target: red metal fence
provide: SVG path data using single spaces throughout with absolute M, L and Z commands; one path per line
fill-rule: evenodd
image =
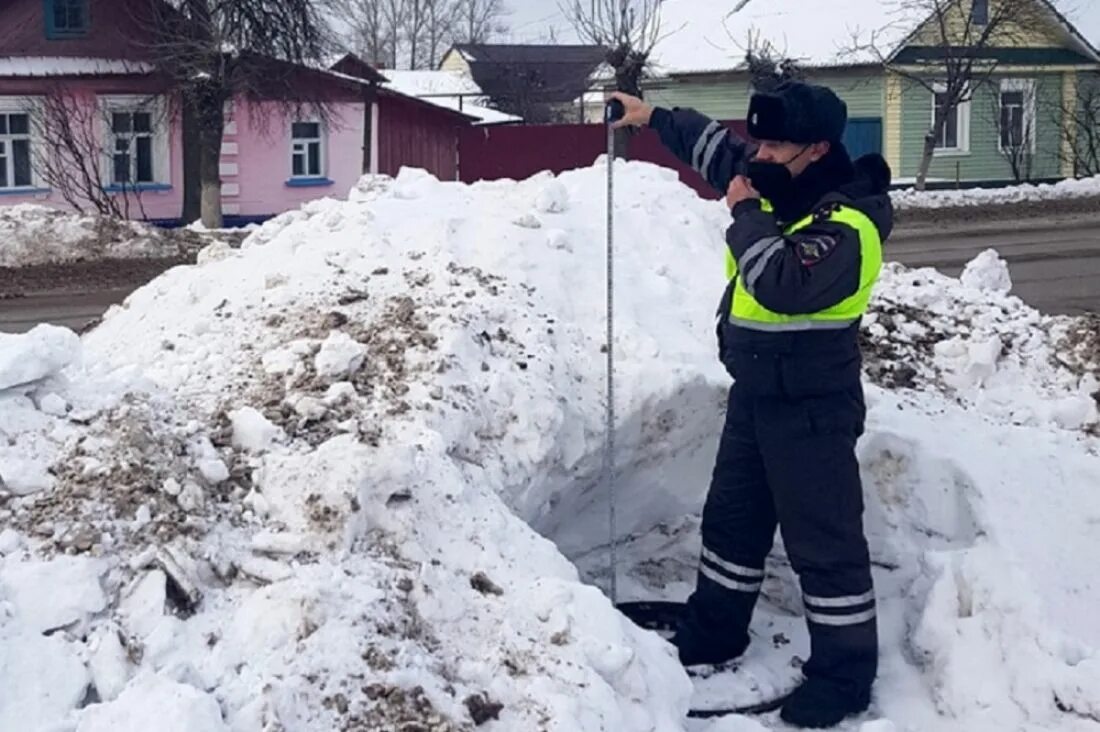
M 465 129 L 460 133 L 460 177 L 463 182 L 505 179 L 521 180 L 546 169 L 555 173 L 591 165 L 599 155 L 606 153 L 606 128 L 602 125 L 576 125 L 474 127 Z M 632 137 L 628 152 L 630 159 L 650 162 L 677 170 L 682 181 L 707 198 L 716 199 L 720 195 L 708 186 L 690 167 L 682 164 L 666 151 L 655 132 L 646 128 Z M 745 122 L 739 120 L 725 122 L 740 134 L 745 135 Z

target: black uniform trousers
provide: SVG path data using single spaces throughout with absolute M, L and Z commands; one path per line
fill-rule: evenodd
M 878 648 L 874 598 L 868 548 L 863 531 L 863 497 L 855 446 L 864 429 L 865 407 L 861 385 L 857 382 L 850 388 L 824 395 L 792 399 L 781 396 L 756 396 L 735 383 L 730 392 L 725 424 L 702 521 L 703 548 L 696 587 L 679 633 L 687 640 L 738 653 L 748 644 L 748 627 L 764 575 L 764 565 L 778 525 L 793 568 L 799 577 L 811 640 L 811 657 L 803 669 L 807 677 L 821 677 L 835 683 L 839 693 L 867 696 L 877 671 Z

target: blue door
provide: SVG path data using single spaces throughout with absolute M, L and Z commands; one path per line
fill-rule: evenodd
M 883 128 L 881 118 L 855 118 L 849 120 L 843 142 L 847 148 L 852 159 L 855 160 L 864 155 L 871 153 L 881 154 L 883 143 Z

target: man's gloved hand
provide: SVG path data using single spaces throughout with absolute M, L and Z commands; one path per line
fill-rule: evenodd
M 613 129 L 629 126 L 641 127 L 649 124 L 654 108 L 640 99 L 621 92 L 615 92 L 610 95 L 612 99 L 617 99 L 624 105 L 625 113 L 622 118 L 611 125 Z
M 728 189 L 726 198 L 727 204 L 731 210 L 738 204 L 745 200 L 752 199 L 760 199 L 760 193 L 755 190 L 747 177 L 738 174 L 731 182 Z

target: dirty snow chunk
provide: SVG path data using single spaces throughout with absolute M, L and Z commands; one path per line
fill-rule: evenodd
M 85 694 L 89 680 L 89 674 L 78 656 L 74 647 L 65 642 L 61 635 L 45 636 L 38 631 L 15 623 L 0 627 L 0 730 L 36 732 L 57 727 L 79 705 Z
M 16 496 L 27 496 L 32 494 L 51 490 L 55 484 L 55 479 L 49 472 L 47 466 L 38 461 L 27 460 L 16 457 L 0 458 L 0 479 L 5 489 Z
M 326 415 L 328 410 L 323 401 L 315 397 L 307 395 L 297 395 L 289 399 L 289 403 L 291 407 L 298 416 L 307 421 L 319 421 Z
M 324 403 L 330 407 L 337 406 L 353 399 L 358 395 L 356 390 L 353 384 L 349 382 L 338 382 L 333 384 L 327 389 L 324 399 Z
M 250 452 L 260 453 L 270 448 L 272 444 L 280 440 L 284 435 L 281 429 L 272 423 L 260 412 L 252 407 L 245 407 L 230 412 L 229 416 L 233 431 L 232 438 L 232 443 L 234 447 Z
M 217 701 L 211 696 L 193 687 L 159 676 L 147 673 L 137 679 L 114 701 L 89 707 L 82 713 L 76 732 L 147 732 L 154 729 L 158 732 L 228 732 Z
M 547 183 L 536 195 L 534 206 L 540 213 L 563 213 L 569 208 L 569 196 L 568 191 L 560 181 L 556 179 Z
M 203 506 L 205 501 L 205 497 L 200 486 L 193 482 L 189 481 L 182 489 L 177 497 L 177 502 L 181 509 L 189 513 L 194 513 L 200 510 Z M 219 462 L 220 465 L 224 468 L 224 464 Z
M 308 456 L 287 456 L 268 454 L 255 475 L 256 486 L 266 501 L 273 517 L 281 522 L 291 531 L 306 532 L 317 529 L 310 520 L 311 511 L 330 509 L 337 516 L 349 514 L 353 499 L 361 501 L 370 474 L 371 450 L 354 436 L 340 435 L 329 440 Z M 358 518 L 365 520 L 383 520 L 386 512 L 373 505 L 363 505 Z
M 113 701 L 123 692 L 130 677 L 130 665 L 126 650 L 120 641 L 118 628 L 110 624 L 101 628 L 90 644 L 89 668 L 94 686 L 100 699 L 105 702 Z
M 135 579 L 126 592 L 120 603 L 119 613 L 123 627 L 130 636 L 143 639 L 154 631 L 164 617 L 167 594 L 167 577 L 162 570 L 152 570 Z
M 348 335 L 340 331 L 333 331 L 323 343 L 315 359 L 315 368 L 320 377 L 326 379 L 340 379 L 357 370 L 362 364 L 366 351 L 366 347 L 357 342 Z
M 1009 293 L 1012 288 L 1012 282 L 1007 262 L 1000 257 L 995 249 L 986 249 L 966 265 L 960 277 L 960 281 L 964 286 L 984 291 L 1005 293 Z
M 26 334 L 0 334 L 0 390 L 40 380 L 57 373 L 79 359 L 81 354 L 81 345 L 79 337 L 69 329 L 41 323 Z
M 312 347 L 309 341 L 299 340 L 268 352 L 263 355 L 261 362 L 265 372 L 270 375 L 279 375 L 291 373 L 301 364 L 303 358 L 312 353 Z
M 67 413 L 68 409 L 68 405 L 64 398 L 55 393 L 51 393 L 42 397 L 39 401 L 38 407 L 43 413 L 57 417 L 64 417 Z
M 45 632 L 71 625 L 103 610 L 108 603 L 100 583 L 100 577 L 105 569 L 100 561 L 83 557 L 60 556 L 48 561 L 32 561 L 7 564 L 0 573 L 0 591 L 14 606 L 16 618 L 32 631 Z

